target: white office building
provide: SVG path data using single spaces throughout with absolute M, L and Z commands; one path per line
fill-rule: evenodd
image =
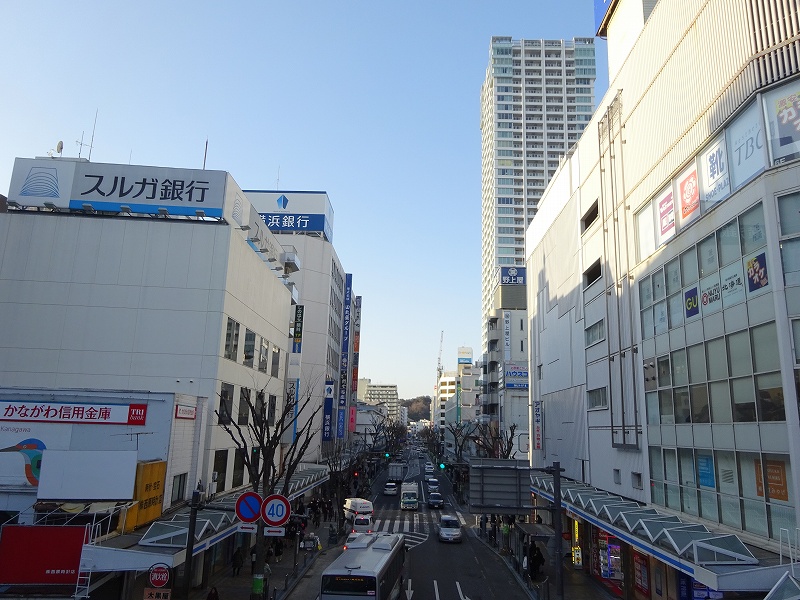
M 399 421 L 400 416 L 399 411 L 400 406 L 398 392 L 396 384 L 379 384 L 367 383 L 364 393 L 364 401 L 369 404 L 376 405 L 382 404 L 386 406 L 388 419 L 395 422 Z
M 715 0 L 689 4 L 675 0 L 618 0 L 601 11 L 597 34 L 609 37 L 610 88 L 577 145 L 550 182 L 526 235 L 532 417 L 532 462 L 537 467 L 558 461 L 563 469 L 564 529 L 583 556 L 582 569 L 616 592 L 634 587 L 638 598 L 675 598 L 692 589 L 695 597 L 718 597 L 716 591 L 766 592 L 787 571 L 787 556 L 800 516 L 800 424 L 798 420 L 800 338 L 800 23 L 797 4 L 771 0 Z M 531 492 L 545 501 L 553 498 L 552 476 L 535 474 Z

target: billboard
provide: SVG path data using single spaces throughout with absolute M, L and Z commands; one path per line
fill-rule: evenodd
M 304 314 L 304 305 L 296 305 L 295 308 L 294 329 L 293 338 L 292 353 L 301 353 L 302 345 L 303 320 Z
M 127 512 L 125 523 L 126 529 L 131 529 L 151 522 L 160 517 L 162 513 L 164 489 L 167 465 L 166 461 L 152 461 L 150 462 L 138 462 L 136 470 L 136 477 L 134 489 L 134 499 L 136 503 Z
M 146 422 L 147 410 L 147 404 L 111 404 L 43 402 L 33 401 L 25 402 L 0 400 L 0 421 L 65 423 L 76 424 L 113 424 L 135 426 L 144 426 Z
M 352 289 L 352 274 L 346 274 L 345 281 L 345 291 L 343 305 L 343 313 L 341 358 L 337 423 L 337 438 L 344 438 L 346 416 L 345 412 L 347 408 L 349 384 L 348 376 L 349 368 L 350 333 L 351 319 Z
M 501 267 L 500 285 L 525 285 L 526 281 L 526 267 Z
M 323 411 L 322 434 L 322 441 L 331 441 L 333 437 L 332 421 L 333 409 L 333 403 L 335 380 L 328 379 L 325 383 L 325 389 Z
M 64 585 L 75 586 L 79 576 L 82 547 L 88 540 L 88 526 L 24 525 L 4 525 L 0 531 L 0 585 Z
M 14 165 L 8 199 L 24 206 L 54 207 L 63 209 L 84 210 L 88 204 L 94 211 L 124 212 L 159 215 L 159 208 L 166 209 L 170 215 L 195 216 L 198 209 L 210 217 L 222 218 L 227 173 L 223 171 L 180 169 L 162 167 L 97 163 L 68 159 L 39 158 L 35 159 L 16 158 Z
M 764 105 L 765 116 L 770 134 L 770 147 L 773 166 L 800 157 L 800 83 L 793 81 L 765 94 Z
M 258 210 L 267 227 L 275 233 L 297 232 L 322 233 L 327 241 L 332 242 L 333 220 L 333 210 L 326 192 L 280 191 L 255 191 L 251 190 L 245 192 L 249 199 Z
M 457 360 L 458 364 L 465 364 L 469 365 L 472 364 L 473 358 L 473 352 L 471 347 L 459 347 L 457 350 Z
M 40 481 L 37 492 L 37 499 L 42 500 L 77 501 L 128 501 L 133 499 L 137 462 L 137 451 L 110 451 L 106 450 L 88 451 L 69 451 L 45 450 L 43 454 Z

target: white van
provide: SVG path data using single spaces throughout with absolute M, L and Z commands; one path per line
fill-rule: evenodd
M 367 515 L 372 516 L 374 512 L 372 501 L 360 498 L 346 498 L 343 507 L 344 514 L 344 518 L 349 521 L 353 521 L 356 515 Z
M 371 515 L 357 514 L 354 518 L 352 522 L 352 533 L 371 533 L 374 531 L 374 527 Z

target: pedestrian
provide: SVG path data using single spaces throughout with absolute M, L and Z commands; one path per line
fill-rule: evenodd
M 532 559 L 530 562 L 532 566 L 533 573 L 532 574 L 532 579 L 538 578 L 540 568 L 542 567 L 545 561 L 544 557 L 541 551 L 538 546 L 535 546 Z
M 328 521 L 328 507 L 327 500 L 323 499 L 320 503 L 322 513 L 322 517 L 324 521 Z
M 218 592 L 216 588 L 217 587 L 212 587 L 209 592 L 207 596 L 206 600 L 220 600 Z
M 313 514 L 313 520 L 314 526 L 315 528 L 319 528 L 320 524 L 320 510 L 317 508 L 315 508 Z
M 276 562 L 280 563 L 282 558 L 283 550 L 283 542 L 279 537 L 275 542 L 275 550 Z
M 486 536 L 486 527 L 488 519 L 486 514 L 482 514 L 480 518 L 480 524 L 481 536 L 484 537 Z
M 241 548 L 237 548 L 234 553 L 232 557 L 232 576 L 237 576 L 239 573 L 243 564 L 244 560 L 243 554 Z
M 255 545 L 251 550 L 251 574 L 253 574 L 255 570 L 256 563 L 257 557 L 257 549 Z

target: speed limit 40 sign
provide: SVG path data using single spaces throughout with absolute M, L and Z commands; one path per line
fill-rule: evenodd
M 288 521 L 290 514 L 290 506 L 289 501 L 285 496 L 274 494 L 265 498 L 261 506 L 261 515 L 266 525 L 273 527 L 279 527 Z

